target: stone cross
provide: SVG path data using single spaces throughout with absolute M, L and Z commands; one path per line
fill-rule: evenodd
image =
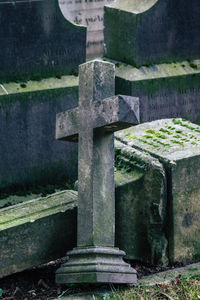
M 114 65 L 110 63 L 95 60 L 90 62 L 80 65 L 79 72 L 79 107 L 59 114 L 57 115 L 56 128 L 56 138 L 62 140 L 79 142 L 78 154 L 79 156 L 78 161 L 79 165 L 78 170 L 78 234 L 77 247 L 68 253 L 70 260 L 59 269 L 56 274 L 56 279 L 58 283 L 81 283 L 85 282 L 90 283 L 100 282 L 109 283 L 136 283 L 136 271 L 123 261 L 124 252 L 114 247 L 115 230 L 114 163 L 114 137 L 113 132 L 139 123 L 139 99 L 127 96 L 114 96 L 114 81 L 115 83 Z

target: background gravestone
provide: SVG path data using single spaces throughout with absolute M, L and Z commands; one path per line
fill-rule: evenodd
M 200 2 L 197 0 L 152 0 L 148 1 L 144 0 L 118 0 L 105 8 L 105 24 L 106 28 L 105 35 L 105 41 L 106 45 L 105 52 L 106 56 L 111 58 L 138 66 L 153 64 L 163 62 L 181 61 L 187 59 L 194 59 L 199 57 L 200 49 L 200 40 L 199 38 L 200 24 L 199 20 L 200 16 Z
M 0 164 L 0 190 L 1 196 L 18 190 L 27 189 L 40 185 L 68 183 L 77 179 L 77 160 L 72 158 L 78 153 L 75 145 L 55 141 L 55 123 L 56 113 L 77 106 L 78 96 L 78 80 L 77 73 L 79 64 L 85 62 L 86 52 L 86 28 L 72 23 L 65 19 L 59 7 L 58 0 L 18 0 L 14 1 L 0 0 L 0 66 L 0 154 L 2 158 Z
M 103 23 L 104 13 L 103 6 L 114 1 L 112 0 L 103 0 L 99 1 L 91 0 L 93 1 L 83 0 L 78 1 L 74 0 L 59 0 L 60 7 L 65 17 L 69 20 L 73 22 L 87 26 L 87 57 L 94 57 L 100 55 L 102 55 L 103 51 L 103 44 L 104 40 L 103 31 Z
M 61 12 L 58 4 L 58 0 L 42 0 L 38 1 L 30 0 L 20 1 L 0 0 L 0 41 L 1 45 L 0 52 L 0 80 L 3 81 L 25 79 L 37 79 L 64 74 L 72 74 L 77 72 L 79 64 L 85 61 L 86 28 L 71 23 L 65 19 Z
M 197 0 L 187 1 L 171 0 L 125 0 L 117 0 L 117 1 L 105 7 L 104 22 L 105 28 L 104 32 L 105 36 L 105 56 L 116 63 L 116 94 L 130 95 L 140 98 L 142 121 L 150 121 L 163 118 L 171 118 L 182 117 L 196 122 L 200 122 L 200 101 L 199 97 L 200 91 L 199 85 L 200 73 L 200 62 L 199 58 L 200 48 L 199 29 L 200 31 L 200 2 Z
M 3 84 L 9 94 L 0 95 L 0 155 L 2 159 L 0 161 L 0 194 L 14 192 L 20 190 L 28 189 L 37 186 L 61 184 L 68 182 L 70 183 L 76 180 L 77 176 L 77 158 L 76 160 L 77 146 L 70 143 L 58 142 L 55 138 L 55 126 L 56 114 L 65 109 L 71 108 L 77 105 L 78 95 L 78 78 L 70 75 L 59 78 L 43 79 L 40 81 L 29 81 L 25 83 L 13 83 Z

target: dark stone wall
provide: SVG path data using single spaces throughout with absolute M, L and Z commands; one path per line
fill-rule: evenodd
M 0 0 L 0 64 L 0 80 L 1 82 L 23 79 L 38 79 L 55 75 L 67 74 L 70 75 L 78 72 L 78 65 L 85 62 L 86 52 L 86 27 L 75 25 L 65 19 L 60 10 L 58 0 L 42 0 L 36 1 L 30 0 L 16 1 Z
M 109 6 L 105 7 L 104 23 L 105 27 L 104 33 L 105 37 L 105 56 L 109 58 L 124 62 L 138 67 L 144 65 L 152 65 L 158 63 L 180 61 L 187 59 L 195 59 L 199 57 L 200 49 L 200 41 L 199 37 L 200 25 L 200 4 L 199 0 L 158 0 L 154 6 L 140 13 L 135 13 L 133 8 L 134 4 L 130 1 L 123 4 L 123 0 L 119 0 Z M 141 6 L 143 1 L 141 0 Z
M 60 183 L 66 181 L 70 182 L 76 179 L 77 175 L 77 145 L 73 143 L 58 141 L 55 138 L 56 114 L 76 106 L 78 101 L 78 86 L 71 87 L 24 93 L 1 96 L 0 99 L 0 164 L 0 190 L 9 189 L 11 190 L 21 186 L 28 186 Z

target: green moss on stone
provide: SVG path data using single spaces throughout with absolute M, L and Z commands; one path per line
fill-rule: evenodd
M 56 78 L 49 78 L 43 79 L 38 81 L 32 80 L 25 82 L 13 82 L 3 84 L 4 89 L 2 88 L 0 86 L 0 96 L 7 94 L 5 93 L 4 88 L 7 92 L 9 96 L 9 94 L 14 94 L 30 92 L 36 91 L 53 89 L 71 87 L 78 86 L 78 77 L 76 76 L 61 76 L 60 79 Z
M 124 79 L 130 81 L 135 81 L 133 82 L 142 81 L 156 79 L 158 80 L 154 83 L 154 85 L 159 86 L 161 82 L 157 79 L 167 78 L 170 79 L 170 77 L 177 77 L 188 75 L 196 74 L 200 74 L 200 60 L 195 60 L 194 59 L 193 64 L 197 66 L 197 68 L 193 68 L 191 67 L 191 63 L 187 61 L 175 63 L 171 63 L 159 64 L 151 66 L 143 66 L 139 68 L 133 67 L 133 66 L 122 63 L 119 64 L 119 67 L 116 68 L 116 76 Z M 181 80 L 177 79 L 179 84 L 177 84 L 176 80 L 174 81 L 174 87 L 179 89 L 183 91 L 186 87 L 186 85 L 180 85 L 180 81 Z M 191 75 L 191 78 L 187 77 L 186 81 L 194 81 L 194 79 Z M 155 89 L 153 85 L 151 89 Z M 171 81 L 170 85 L 173 84 Z M 110 60 L 108 60 L 112 62 L 114 61 Z M 149 88 L 150 90 L 150 85 Z
M 45 198 L 36 199 L 7 208 L 0 210 L 0 231 L 15 226 L 28 222 L 33 222 L 37 219 L 53 214 L 66 211 L 68 209 L 73 209 L 76 201 L 77 201 L 77 192 L 73 191 L 63 191 L 49 196 Z

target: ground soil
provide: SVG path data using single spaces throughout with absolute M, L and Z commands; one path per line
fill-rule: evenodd
M 64 262 L 66 258 L 60 259 L 41 266 L 1 279 L 0 280 L 0 289 L 2 289 L 3 293 L 0 297 L 1 300 L 41 300 L 54 299 L 60 295 L 67 290 L 67 294 L 72 294 L 86 291 L 95 289 L 98 286 L 91 286 L 87 285 L 81 286 L 76 286 L 72 285 L 68 286 L 60 286 L 55 283 L 55 273 L 60 264 Z M 169 267 L 147 266 L 141 264 L 135 261 L 132 265 L 138 272 L 138 278 L 155 273 L 169 269 Z M 97 288 L 103 290 L 109 289 L 111 287 L 104 285 L 102 285 Z

